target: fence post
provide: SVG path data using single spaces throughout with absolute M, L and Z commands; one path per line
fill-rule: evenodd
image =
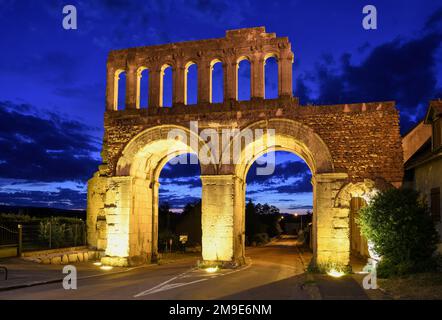
M 51 221 L 49 221 L 49 247 L 51 250 L 52 246 L 52 230 Z
M 85 222 L 82 221 L 82 225 L 83 239 L 83 245 L 87 245 L 87 227 L 85 223 Z
M 78 245 L 77 244 L 78 227 L 78 226 L 77 222 L 76 224 L 75 222 L 75 227 L 74 231 L 75 229 L 74 236 L 74 246 Z
M 20 257 L 22 253 L 22 225 L 20 224 L 18 224 L 18 246 L 17 253 L 18 257 Z

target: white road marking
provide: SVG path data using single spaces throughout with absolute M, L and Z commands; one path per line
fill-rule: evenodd
M 202 273 L 196 274 L 200 271 L 203 272 L 202 270 L 194 268 L 171 278 L 147 290 L 141 292 L 133 296 L 135 298 L 173 289 L 193 284 L 216 278 L 220 276 L 230 275 L 231 274 L 248 269 L 252 266 L 251 262 L 250 264 L 242 268 L 228 272 L 224 273 L 214 274 L 210 274 Z M 199 277 L 199 278 L 203 277 L 202 279 L 198 279 L 193 281 L 186 282 L 170 283 L 176 280 L 188 278 L 192 278 L 193 277 Z M 188 274 L 194 272 L 196 273 L 194 275 Z

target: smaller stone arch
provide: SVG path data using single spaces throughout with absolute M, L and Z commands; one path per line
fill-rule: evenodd
M 263 59 L 264 63 L 267 59 L 271 58 L 275 58 L 278 62 L 279 56 L 280 55 L 276 52 L 270 51 L 272 52 L 268 52 L 264 54 Z
M 119 91 L 119 85 L 120 75 L 126 71 L 125 69 L 119 68 L 120 69 L 116 69 L 113 76 L 114 95 L 113 104 L 113 110 L 118 110 Z
M 253 77 L 252 58 L 248 55 L 240 55 L 236 60 L 236 100 L 240 101 L 239 100 L 240 96 L 240 70 L 240 66 L 241 62 L 246 61 L 247 61 L 250 69 L 248 78 L 250 94 L 249 100 L 252 97 L 253 93 L 253 87 L 252 89 L 253 83 L 252 85 Z
M 374 180 L 368 179 L 364 179 L 364 181 L 356 182 L 350 182 L 341 187 L 335 198 L 334 203 L 334 207 L 339 208 L 350 208 L 350 202 L 353 197 L 359 197 L 364 199 L 368 204 L 374 196 L 379 192 L 394 187 L 383 179 L 378 179 Z
M 184 89 L 184 104 L 187 105 L 188 103 L 188 79 L 189 69 L 190 67 L 195 65 L 197 69 L 197 82 L 199 81 L 198 76 L 198 63 L 194 59 L 190 60 L 184 65 L 184 75 L 183 73 L 184 78 L 183 80 L 184 86 L 183 91 Z M 198 90 L 198 85 L 197 87 L 197 92 Z M 196 95 L 198 96 L 198 91 Z
M 174 68 L 172 63 L 165 62 L 167 63 L 163 63 L 160 68 L 160 74 L 159 97 L 159 106 L 162 107 L 164 106 L 164 82 L 165 70 L 169 68 L 171 68 L 172 72 L 172 78 L 173 80 L 173 76 Z M 172 98 L 174 94 L 173 89 L 173 82 L 172 85 Z
M 216 57 L 212 59 L 211 58 L 209 65 L 209 103 L 213 103 L 213 81 L 214 73 L 213 75 L 214 67 L 215 65 L 219 63 L 220 63 L 222 67 L 221 72 L 225 73 L 224 72 L 223 67 L 224 69 L 224 63 L 222 59 L 223 58 Z
M 141 93 L 141 81 L 143 74 L 145 71 L 149 72 L 149 68 L 148 67 L 143 65 L 143 66 L 138 67 L 136 70 L 136 93 L 135 91 L 136 97 L 136 109 L 140 109 Z M 148 91 L 147 89 L 146 92 Z

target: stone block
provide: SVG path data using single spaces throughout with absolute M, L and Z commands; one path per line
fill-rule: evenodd
M 58 265 L 62 263 L 62 257 L 58 256 L 51 258 L 51 264 Z
M 68 261 L 71 263 L 77 262 L 78 261 L 78 257 L 76 253 L 71 253 L 73 254 L 69 254 L 68 257 Z
M 69 260 L 68 255 L 64 254 L 61 259 L 61 264 L 68 264 L 69 262 Z

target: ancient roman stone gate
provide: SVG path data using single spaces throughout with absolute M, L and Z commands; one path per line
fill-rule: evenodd
M 301 106 L 292 93 L 292 64 L 294 58 L 288 38 L 265 32 L 264 27 L 226 31 L 225 38 L 177 43 L 112 51 L 108 56 L 105 126 L 102 154 L 102 164 L 88 183 L 87 225 L 89 245 L 105 251 L 104 263 L 114 265 L 131 265 L 148 262 L 155 258 L 157 253 L 159 175 L 162 168 L 173 157 L 185 153 L 198 153 L 211 140 L 204 136 L 204 129 L 213 128 L 220 136 L 223 129 L 236 129 L 239 134 L 247 129 L 260 129 L 264 134 L 241 144 L 237 163 L 201 162 L 202 198 L 202 256 L 205 261 L 232 261 L 240 263 L 244 262 L 245 220 L 245 181 L 248 169 L 256 158 L 272 150 L 282 150 L 292 152 L 304 159 L 312 171 L 313 199 L 313 241 L 314 263 L 348 265 L 350 254 L 349 222 L 350 202 L 353 197 L 370 198 L 376 190 L 400 185 L 403 176 L 402 151 L 397 111 L 393 102 L 384 102 L 319 106 Z M 268 57 L 276 58 L 278 65 L 278 99 L 264 99 L 264 64 Z M 238 102 L 238 63 L 246 58 L 251 66 L 251 100 Z M 186 72 L 191 64 L 198 65 L 198 101 L 196 105 L 186 105 Z M 224 99 L 223 103 L 212 103 L 212 76 L 213 64 L 221 62 L 223 67 Z M 173 69 L 173 107 L 162 107 L 163 77 L 165 66 Z M 149 69 L 149 108 L 139 108 L 141 71 Z M 123 70 L 126 74 L 126 101 L 124 110 L 117 109 L 118 79 Z M 219 153 L 231 159 L 233 145 L 228 144 L 220 147 Z M 189 128 L 189 121 L 198 121 L 197 133 Z M 186 133 L 171 138 L 170 131 L 177 130 Z M 270 129 L 274 133 L 271 142 L 266 134 Z

